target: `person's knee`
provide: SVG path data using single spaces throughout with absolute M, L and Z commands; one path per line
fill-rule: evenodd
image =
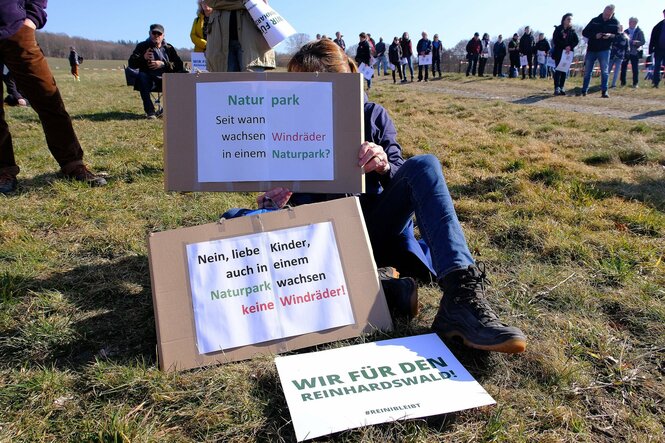
M 441 172 L 441 165 L 438 159 L 435 155 L 429 154 L 425 154 L 412 157 L 407 160 L 402 167 L 406 167 L 410 169 L 414 169 L 420 171 L 432 171 Z

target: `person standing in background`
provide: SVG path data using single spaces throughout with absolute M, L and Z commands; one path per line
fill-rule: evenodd
M 422 37 L 417 44 L 417 48 L 418 56 L 426 56 L 431 54 L 432 50 L 432 42 L 428 38 L 427 33 L 423 31 L 421 35 Z M 418 82 L 421 82 L 423 79 L 423 68 L 424 70 L 424 81 L 428 83 L 428 78 L 429 66 L 425 65 L 418 64 Z
M 519 52 L 521 56 L 526 56 L 527 60 L 529 78 L 534 78 L 533 61 L 534 46 L 535 42 L 529 26 L 524 27 L 524 32 L 519 42 Z M 526 66 L 522 66 L 522 79 L 524 80 L 526 77 Z
M 630 61 L 633 77 L 633 88 L 637 88 L 639 81 L 639 62 L 643 55 L 642 47 L 646 42 L 643 31 L 637 26 L 638 20 L 635 16 L 629 19 L 629 26 L 625 33 L 628 37 L 629 43 L 625 58 L 621 66 L 621 72 L 620 81 L 621 86 L 625 86 L 626 82 L 627 66 Z
M 549 56 L 550 50 L 550 45 L 548 41 L 545 37 L 544 33 L 539 33 L 538 40 L 535 45 L 535 63 L 534 78 L 538 72 L 541 79 L 547 78 L 547 60 Z
M 407 32 L 404 32 L 400 42 L 402 49 L 402 57 L 406 59 L 407 63 L 404 65 L 402 65 L 404 82 L 406 79 L 406 70 L 407 64 L 410 72 L 411 83 L 414 79 L 414 74 L 412 62 L 413 51 L 412 47 L 412 43 Z
M 363 64 L 370 67 L 371 57 L 371 48 L 366 33 L 362 32 L 359 35 L 359 42 L 357 46 L 355 60 L 358 65 Z M 368 89 L 372 88 L 371 87 L 371 78 L 366 79 Z
M 622 25 L 619 25 L 618 32 L 614 38 L 612 43 L 610 57 L 610 62 L 608 70 L 608 74 L 614 71 L 613 79 L 610 88 L 615 88 L 623 62 L 629 48 L 629 40 L 627 35 L 623 31 Z
M 612 42 L 618 31 L 619 23 L 614 15 L 615 5 L 607 5 L 599 16 L 592 19 L 583 30 L 583 36 L 588 39 L 588 43 L 584 66 L 585 70 L 581 95 L 586 96 L 588 92 L 589 85 L 593 71 L 594 63 L 598 61 L 601 73 L 601 98 L 609 98 L 608 87 L 609 71 L 608 73 L 610 55 Z
M 553 35 L 553 58 L 556 66 L 558 66 L 564 52 L 568 53 L 573 50 L 579 42 L 579 39 L 572 24 L 572 20 L 573 14 L 567 13 L 561 18 L 561 24 L 555 28 Z M 563 72 L 555 69 L 553 77 L 554 83 L 554 95 L 566 95 L 565 87 L 565 83 L 567 76 L 567 72 Z
M 510 67 L 509 78 L 517 78 L 520 66 L 519 41 L 519 37 L 516 32 L 508 45 L 508 50 L 510 62 Z
M 206 53 L 207 67 L 210 72 L 238 72 L 245 71 L 261 72 L 276 68 L 275 54 L 254 22 L 244 5 L 244 0 L 206 0 L 206 4 L 213 9 L 209 19 Z
M 336 39 L 335 37 L 334 42 L 335 43 L 344 51 L 346 51 L 346 45 L 344 39 L 343 41 L 343 36 L 340 31 L 337 31 L 335 35 L 336 35 Z
M 661 66 L 665 58 L 665 19 L 659 22 L 652 30 L 651 37 L 649 44 L 649 54 L 654 56 L 653 78 L 652 81 L 655 88 L 659 87 L 661 76 Z M 662 11 L 665 17 L 665 10 Z
M 402 77 L 402 71 L 401 67 L 400 62 L 402 58 L 402 49 L 398 37 L 394 37 L 392 44 L 388 47 L 388 55 L 390 63 L 393 65 L 392 73 L 393 83 L 396 83 L 395 71 L 397 71 L 399 75 L 400 81 L 402 83 L 406 81 L 406 79 Z
M 486 64 L 488 60 L 492 55 L 490 38 L 488 33 L 484 33 L 481 42 L 481 51 L 479 57 L 478 77 L 483 77 Z
M 502 74 L 502 68 L 503 62 L 507 52 L 506 46 L 504 42 L 501 33 L 497 39 L 494 45 L 493 50 L 494 61 L 493 72 L 493 77 L 504 77 L 504 74 Z
M 388 74 L 388 59 L 386 53 L 386 49 L 387 49 L 382 37 L 380 37 L 379 43 L 376 44 L 376 58 L 377 74 L 380 75 L 381 73 L 381 67 L 383 67 L 383 72 L 386 77 Z
M 442 43 L 439 39 L 439 35 L 435 34 L 433 37 L 432 46 L 432 77 L 434 78 L 437 71 L 440 79 L 442 76 L 441 66 L 441 62 L 443 55 L 443 48 Z
M 207 5 L 204 0 L 198 0 L 198 5 L 197 16 L 194 20 L 190 34 L 191 40 L 195 47 L 193 52 L 205 52 L 207 43 L 207 29 L 210 15 L 212 12 L 212 8 Z
M 473 38 L 467 43 L 466 48 L 467 55 L 466 56 L 468 62 L 467 67 L 466 74 L 467 78 L 470 74 L 476 75 L 477 65 L 480 53 L 482 48 L 482 44 L 479 38 L 479 33 L 475 31 Z
M 74 46 L 70 46 L 70 50 L 68 59 L 70 65 L 71 73 L 74 77 L 75 81 L 80 81 L 79 68 L 80 63 L 79 56 Z

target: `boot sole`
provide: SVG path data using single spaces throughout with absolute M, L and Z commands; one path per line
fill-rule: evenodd
M 491 345 L 485 345 L 474 343 L 465 338 L 462 334 L 457 331 L 451 331 L 444 334 L 445 338 L 452 338 L 456 337 L 460 338 L 465 346 L 476 349 L 487 351 L 507 353 L 515 354 L 524 352 L 526 348 L 526 340 L 521 338 L 513 338 L 497 344 Z

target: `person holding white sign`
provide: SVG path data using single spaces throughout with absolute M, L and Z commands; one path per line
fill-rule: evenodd
M 388 47 L 389 61 L 391 65 L 393 82 L 396 83 L 396 79 L 395 72 L 398 72 L 401 83 L 407 81 L 402 75 L 401 61 L 402 57 L 402 49 L 398 37 L 394 37 L 392 44 Z
M 357 46 L 355 60 L 359 65 L 363 64 L 368 67 L 371 67 L 371 47 L 368 41 L 367 34 L 362 31 L 359 35 L 359 42 Z M 367 88 L 370 89 L 371 87 L 371 76 L 367 75 L 365 77 L 367 84 Z M 373 74 L 373 68 L 371 68 L 372 72 Z
M 423 31 L 421 35 L 422 37 L 417 44 L 417 51 L 419 56 L 418 77 L 418 82 L 423 81 L 423 67 L 424 69 L 424 81 L 428 83 L 428 77 L 429 65 L 425 64 L 425 57 L 431 55 L 432 49 L 432 42 L 428 38 L 427 33 Z
M 366 175 L 366 194 L 359 196 L 376 262 L 380 266 L 394 266 L 403 273 L 426 278 L 434 275 L 443 293 L 438 312 L 432 326 L 434 331 L 446 337 L 459 337 L 468 346 L 479 349 L 512 353 L 523 352 L 526 347 L 526 338 L 520 329 L 502 324 L 485 297 L 486 274 L 483 266 L 475 263 L 469 250 L 437 157 L 430 155 L 419 155 L 404 161 L 401 148 L 396 138 L 397 130 L 384 107 L 366 100 L 364 107 L 366 141 L 359 147 L 358 164 Z M 331 41 L 321 40 L 305 44 L 293 57 L 288 66 L 289 72 L 357 72 L 355 64 Z M 260 204 L 266 197 L 280 207 L 290 200 L 295 205 L 325 201 L 342 196 L 323 194 L 292 194 L 289 189 L 277 188 L 257 197 Z M 415 240 L 412 217 L 415 213 L 424 245 Z
M 579 39 L 572 25 L 572 13 L 566 13 L 561 20 L 561 24 L 555 28 L 553 35 L 553 58 L 555 62 L 555 66 L 558 66 L 564 52 L 569 53 L 578 45 Z M 567 76 L 567 72 L 555 70 L 553 75 L 554 85 L 554 95 L 566 95 L 564 86 Z
M 206 55 L 209 72 L 238 72 L 245 71 L 262 72 L 276 67 L 275 54 L 257 26 L 245 6 L 245 0 L 206 0 L 206 4 L 214 10 L 209 19 Z

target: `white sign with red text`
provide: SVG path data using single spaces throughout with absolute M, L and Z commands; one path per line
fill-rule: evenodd
M 349 325 L 355 323 L 346 283 L 344 278 L 332 222 L 325 222 L 299 227 L 186 245 L 198 350 L 202 354 Z
M 377 342 L 305 354 L 274 358 L 276 364 L 298 441 L 306 440 L 349 429 L 392 421 L 424 417 L 495 404 L 494 400 L 458 361 L 436 334 L 427 334 Z
M 201 82 L 196 84 L 197 143 L 198 182 L 310 181 L 334 180 L 333 90 L 330 82 L 246 81 L 242 82 Z

